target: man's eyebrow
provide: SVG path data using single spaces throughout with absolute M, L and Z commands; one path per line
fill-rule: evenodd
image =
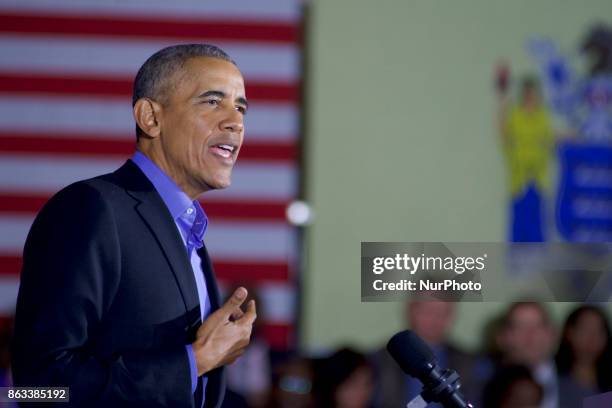
M 224 92 L 216 90 L 209 90 L 197 96 L 197 98 L 203 98 L 211 96 L 215 96 L 218 97 L 223 98 L 227 95 Z
M 204 98 L 212 96 L 217 96 L 215 97 L 223 98 L 227 96 L 224 92 L 216 90 L 209 90 L 197 96 L 197 98 Z M 243 105 L 248 108 L 248 101 L 243 97 L 238 97 L 237 99 L 236 97 L 236 102 Z
M 247 108 L 248 108 L 248 101 L 243 97 L 238 97 L 236 100 L 236 102 L 243 105 Z

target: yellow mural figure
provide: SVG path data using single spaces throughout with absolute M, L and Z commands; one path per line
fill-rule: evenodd
M 511 106 L 505 94 L 500 94 L 500 131 L 502 145 L 508 168 L 509 180 L 509 190 L 511 198 L 511 223 L 510 240 L 514 242 L 540 242 L 545 240 L 544 203 L 550 184 L 549 170 L 554 148 L 554 137 L 550 115 L 541 100 L 537 82 L 531 78 L 527 78 L 522 81 L 519 101 Z

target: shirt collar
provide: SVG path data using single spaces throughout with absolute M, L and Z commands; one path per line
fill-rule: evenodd
M 171 215 L 175 221 L 190 207 L 194 204 L 198 208 L 199 204 L 196 200 L 192 201 L 186 193 L 162 170 L 152 161 L 140 151 L 136 151 L 131 159 L 145 175 L 153 185 L 161 197 L 170 212 Z

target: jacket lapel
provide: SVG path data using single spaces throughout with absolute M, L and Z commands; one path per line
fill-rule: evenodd
M 125 182 L 127 192 L 138 201 L 135 209 L 149 227 L 155 237 L 167 260 L 174 275 L 185 305 L 186 310 L 190 311 L 199 304 L 196 285 L 191 266 L 181 236 L 169 211 L 152 184 L 133 162 L 127 161 L 115 174 Z
M 216 281 L 212 264 L 207 250 L 205 245 L 197 251 L 202 261 L 202 268 L 206 282 L 207 289 L 212 311 L 218 309 L 221 305 L 221 301 L 218 287 Z

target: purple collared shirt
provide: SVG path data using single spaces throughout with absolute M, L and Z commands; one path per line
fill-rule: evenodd
M 169 211 L 179 231 L 189 257 L 194 275 L 199 299 L 202 322 L 210 313 L 211 308 L 202 267 L 202 261 L 197 252 L 202 246 L 202 240 L 208 224 L 207 217 L 197 200 L 191 200 L 186 193 L 181 190 L 171 178 L 167 175 L 143 153 L 136 151 L 131 159 L 146 176 L 156 189 Z M 192 393 L 196 391 L 198 377 L 195 356 L 191 344 L 187 344 L 186 349 L 189 361 L 192 381 Z M 202 380 L 205 389 L 208 377 L 204 376 Z

